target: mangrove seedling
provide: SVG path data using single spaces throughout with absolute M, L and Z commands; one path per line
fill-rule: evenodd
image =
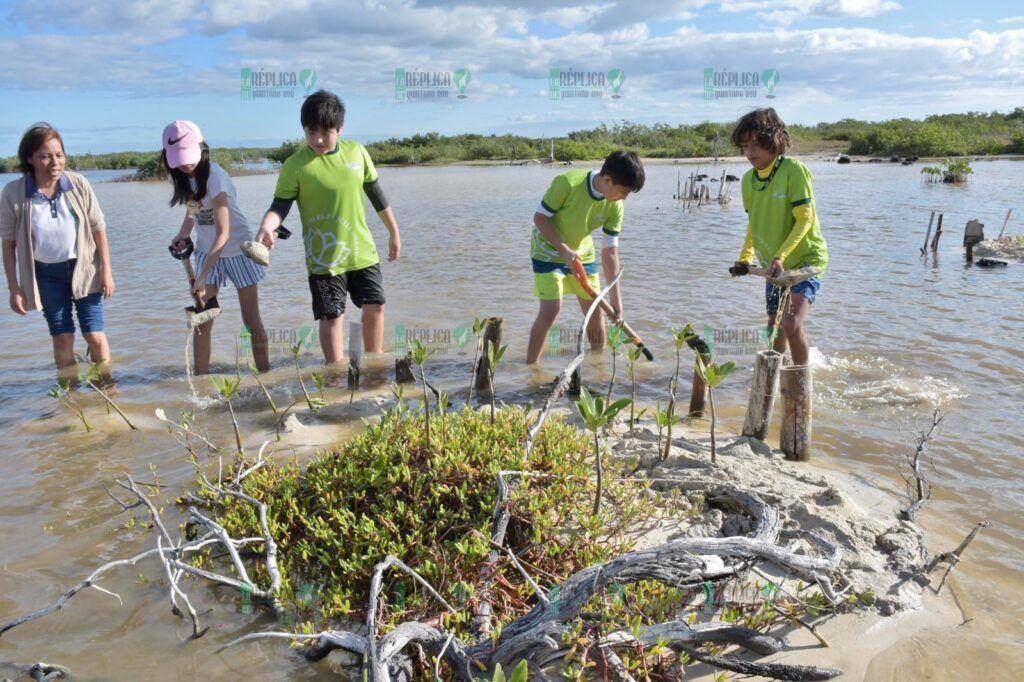
M 509 346 L 505 345 L 498 348 L 491 342 L 487 347 L 488 369 L 491 388 L 490 394 L 491 422 L 493 425 L 495 412 L 495 377 L 498 364 Z
M 241 379 L 237 377 L 233 379 L 228 378 L 210 377 L 215 388 L 220 395 L 227 403 L 234 430 L 236 441 L 237 452 L 244 457 L 244 450 L 239 426 L 233 408 L 231 399 L 237 395 L 241 383 Z
M 420 339 L 414 339 L 411 345 L 409 354 L 413 361 L 419 369 L 423 395 L 423 404 L 425 419 L 425 433 L 428 447 L 430 443 L 430 409 L 427 391 L 427 382 L 424 369 L 425 362 L 435 351 L 435 349 L 427 349 Z
M 606 400 L 610 402 L 616 375 L 617 364 L 616 363 L 618 350 L 627 339 L 623 325 L 619 323 L 609 327 L 607 337 L 608 344 L 611 350 L 612 358 L 612 372 L 607 394 Z
M 84 382 L 104 399 L 106 403 L 108 415 L 112 407 L 132 430 L 137 430 L 137 428 L 115 402 L 99 387 L 99 383 L 106 377 L 109 377 L 107 363 L 103 361 L 88 364 L 88 368 L 80 374 L 80 380 Z M 85 364 L 84 358 L 78 357 L 78 363 Z
M 326 404 L 321 392 L 321 397 L 315 398 L 310 396 L 305 386 L 298 364 L 298 360 L 302 346 L 301 342 L 293 345 L 290 348 L 294 365 L 301 390 L 308 407 L 311 412 L 317 412 Z M 313 380 L 316 381 L 315 375 Z
M 696 366 L 698 374 L 707 386 L 711 412 L 711 460 L 713 465 L 716 461 L 716 438 L 715 434 L 716 422 L 716 415 L 713 391 L 726 377 L 737 369 L 735 362 L 729 361 L 720 365 L 716 363 L 705 364 L 700 353 L 696 353 Z
M 973 174 L 973 170 L 968 160 L 964 159 L 947 159 L 943 167 L 943 182 L 949 184 L 961 184 L 967 182 L 971 174 Z
M 634 428 L 637 416 L 635 413 L 636 393 L 636 383 L 634 371 L 636 362 L 642 355 L 642 349 L 636 346 L 632 346 L 627 351 L 627 367 L 631 382 L 631 397 L 629 427 L 631 430 Z
M 467 405 L 472 403 L 473 391 L 477 376 L 479 361 L 482 349 L 483 339 L 482 333 L 486 323 L 484 319 L 479 318 L 475 318 L 472 324 L 472 332 L 474 336 L 475 342 L 474 358 L 472 368 L 471 379 L 467 401 Z
M 669 441 L 662 452 L 662 437 L 664 429 L 672 424 L 680 422 L 681 418 L 668 410 L 661 408 L 660 402 L 656 403 L 655 419 L 658 430 L 658 451 L 662 453 L 663 460 L 668 456 L 671 445 L 671 428 L 669 428 Z
M 676 366 L 669 387 L 669 403 L 667 408 L 668 416 L 666 423 L 667 427 L 667 439 L 662 459 L 667 459 L 672 441 L 672 427 L 678 420 L 674 419 L 676 396 L 681 365 L 681 350 L 691 337 L 696 336 L 692 323 L 687 323 L 681 331 L 672 330 L 674 344 L 676 351 Z
M 527 682 L 529 673 L 527 661 L 524 659 L 517 664 L 507 678 L 500 663 L 496 665 L 494 673 L 491 682 Z
M 324 394 L 325 381 L 323 373 L 313 371 L 311 373 L 311 377 L 318 391 L 321 401 L 325 403 L 326 402 Z
M 92 432 L 92 427 L 87 421 L 83 410 L 78 404 L 70 395 L 71 384 L 69 379 L 65 377 L 59 377 L 54 387 L 49 390 L 48 395 L 56 399 L 74 413 L 81 421 L 87 432 Z
M 603 482 L 603 468 L 598 434 L 601 429 L 610 423 L 619 412 L 630 404 L 630 400 L 624 398 L 608 404 L 601 396 L 593 397 L 586 388 L 581 388 L 580 398 L 576 406 L 586 426 L 593 434 L 597 487 L 594 505 L 594 516 L 599 513 Z
M 392 411 L 396 420 L 400 422 L 405 412 L 406 408 L 404 397 L 405 385 L 396 382 L 391 384 L 391 390 L 396 400 L 396 404 Z
M 266 386 L 260 377 L 260 373 L 254 364 L 250 361 L 247 365 L 252 375 L 256 380 L 268 402 L 272 411 L 275 415 L 278 414 L 278 410 Z

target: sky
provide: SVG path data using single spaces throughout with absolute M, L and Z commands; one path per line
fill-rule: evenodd
M 873 120 L 967 111 L 1008 111 L 1024 104 L 1024 5 L 1018 1 L 966 2 L 891 0 L 627 0 L 330 0 L 118 0 L 0 0 L 0 156 L 14 156 L 23 131 L 42 119 L 61 129 L 69 154 L 158 149 L 163 126 L 179 117 L 197 122 L 211 146 L 274 146 L 300 136 L 299 109 L 306 93 L 322 87 L 340 94 L 348 110 L 343 136 L 366 142 L 427 132 L 550 136 L 621 121 L 675 124 L 733 120 L 757 106 L 774 106 L 786 122 L 807 124 L 849 118 Z M 398 70 L 450 79 L 461 73 L 464 90 L 451 87 L 406 89 L 407 101 L 399 101 L 395 77 Z M 242 69 L 285 79 L 280 89 L 255 88 L 253 99 L 242 97 Z M 551 92 L 551 70 L 559 79 L 579 77 L 598 83 L 584 93 L 564 87 Z M 745 79 L 752 87 L 715 85 L 730 78 Z M 712 78 L 710 92 L 704 88 L 708 68 Z

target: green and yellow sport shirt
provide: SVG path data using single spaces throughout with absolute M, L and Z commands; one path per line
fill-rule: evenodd
M 377 173 L 367 151 L 360 143 L 350 140 L 339 140 L 337 148 L 328 154 L 318 156 L 307 144 L 289 157 L 282 166 L 275 191 L 275 198 L 297 201 L 301 219 L 308 274 L 326 274 L 335 275 L 372 266 L 380 261 L 373 238 L 367 224 L 364 203 L 364 184 L 377 179 Z
M 579 254 L 585 266 L 595 262 L 595 249 L 591 233 L 599 227 L 609 236 L 618 236 L 622 228 L 623 216 L 623 201 L 608 201 L 592 186 L 596 171 L 574 170 L 555 177 L 536 211 L 552 218 L 558 234 L 567 245 Z M 534 226 L 531 242 L 531 253 L 535 272 L 544 271 L 545 264 L 567 265 L 553 245 Z
M 781 258 L 785 270 L 805 265 L 826 268 L 828 261 L 827 245 L 822 235 L 815 205 L 810 173 L 804 164 L 797 160 L 780 155 L 774 165 L 761 171 L 752 168 L 742 178 L 742 201 L 748 216 L 748 229 L 740 261 L 751 262 L 755 255 L 762 267 L 768 267 L 774 258 Z

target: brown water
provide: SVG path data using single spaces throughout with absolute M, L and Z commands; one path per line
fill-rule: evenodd
M 875 668 L 902 679 L 1005 679 L 1009 663 L 1021 664 L 1024 524 L 1021 514 L 1024 389 L 1024 265 L 993 271 L 964 267 L 960 245 L 964 222 L 976 217 L 997 233 L 1011 198 L 1019 196 L 1019 162 L 976 162 L 972 185 L 961 188 L 919 185 L 919 167 L 810 163 L 831 264 L 808 324 L 816 360 L 816 463 L 848 471 L 895 491 L 901 484 L 896 472 L 911 439 L 940 400 L 951 415 L 933 447 L 935 496 L 921 517 L 933 550 L 949 550 L 981 518 L 994 523 L 975 540 L 955 574 L 970 622 L 955 633 L 918 640 L 915 651 L 895 650 Z M 153 547 L 154 534 L 127 521 L 102 490 L 123 472 L 163 484 L 165 511 L 173 519 L 172 499 L 193 480 L 181 448 L 152 415 L 161 406 L 173 418 L 192 408 L 216 441 L 231 440 L 226 408 L 212 400 L 209 380 L 197 378 L 198 406 L 185 382 L 183 306 L 188 303 L 181 267 L 167 255 L 166 244 L 180 223 L 180 211 L 166 208 L 169 190 L 161 184 L 96 183 L 96 192 L 107 217 L 118 291 L 105 310 L 119 385 L 115 397 L 142 428 L 132 433 L 88 392 L 76 394 L 97 429 L 89 434 L 45 392 L 53 385 L 49 345 L 42 316 L 0 315 L 5 352 L 0 361 L 0 436 L 7 445 L 0 459 L 0 622 L 49 603 L 101 563 Z M 383 266 L 389 295 L 386 348 L 393 348 L 395 324 L 444 342 L 477 315 L 503 315 L 508 358 L 499 377 L 499 399 L 536 401 L 565 360 L 553 352 L 538 373 L 523 365 L 527 332 L 535 312 L 528 255 L 529 219 L 557 168 L 529 167 L 384 168 L 380 174 L 403 231 L 403 259 Z M 92 590 L 78 595 L 62 611 L 7 633 L 0 641 L 0 662 L 30 663 L 40 659 L 68 666 L 82 679 L 216 679 L 329 676 L 329 663 L 310 665 L 279 643 L 248 645 L 220 655 L 214 650 L 237 635 L 272 626 L 268 617 L 243 613 L 237 596 L 198 584 L 190 592 L 211 632 L 199 642 L 183 642 L 190 629 L 171 615 L 158 564 L 111 572 L 100 584 L 120 594 L 124 602 Z M 683 213 L 673 203 L 678 166 L 651 164 L 644 192 L 629 199 L 622 243 L 626 314 L 659 358 L 638 372 L 644 404 L 662 400 L 675 360 L 668 331 L 687 322 L 748 334 L 763 322 L 763 290 L 754 279 L 732 280 L 725 271 L 739 251 L 745 222 L 741 202 Z M 260 294 L 277 364 L 267 380 L 277 403 L 286 405 L 300 395 L 285 347 L 312 325 L 299 239 L 281 243 Z M 304 455 L 353 433 L 388 391 L 378 372 L 351 407 L 345 390 L 328 391 L 329 407 L 305 432 L 279 456 Z M 719 346 L 743 367 L 717 394 L 727 432 L 741 428 L 752 351 Z M 236 409 L 251 446 L 272 437 L 273 420 L 254 381 L 246 378 Z M 467 384 L 470 358 L 454 339 L 427 365 L 431 381 L 456 395 Z M 240 322 L 237 303 L 229 290 L 220 297 L 226 311 L 214 329 L 215 368 L 232 371 Z M 274 176 L 237 178 L 242 209 L 256 222 L 271 198 Z M 919 250 L 932 209 L 945 212 L 945 232 L 937 257 L 921 258 Z M 609 377 L 610 357 L 588 360 L 584 380 L 598 385 Z M 301 359 L 306 373 L 320 362 L 316 343 Z M 566 329 L 579 324 L 575 303 L 562 312 Z M 742 164 L 715 168 L 741 175 Z M 380 246 L 385 231 L 373 224 Z

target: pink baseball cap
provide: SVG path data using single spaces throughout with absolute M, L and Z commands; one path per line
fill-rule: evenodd
M 183 165 L 197 164 L 201 160 L 202 151 L 200 145 L 203 141 L 203 137 L 199 128 L 195 123 L 185 120 L 176 120 L 167 126 L 163 132 L 163 147 L 166 154 L 168 165 L 172 168 L 177 168 Z

